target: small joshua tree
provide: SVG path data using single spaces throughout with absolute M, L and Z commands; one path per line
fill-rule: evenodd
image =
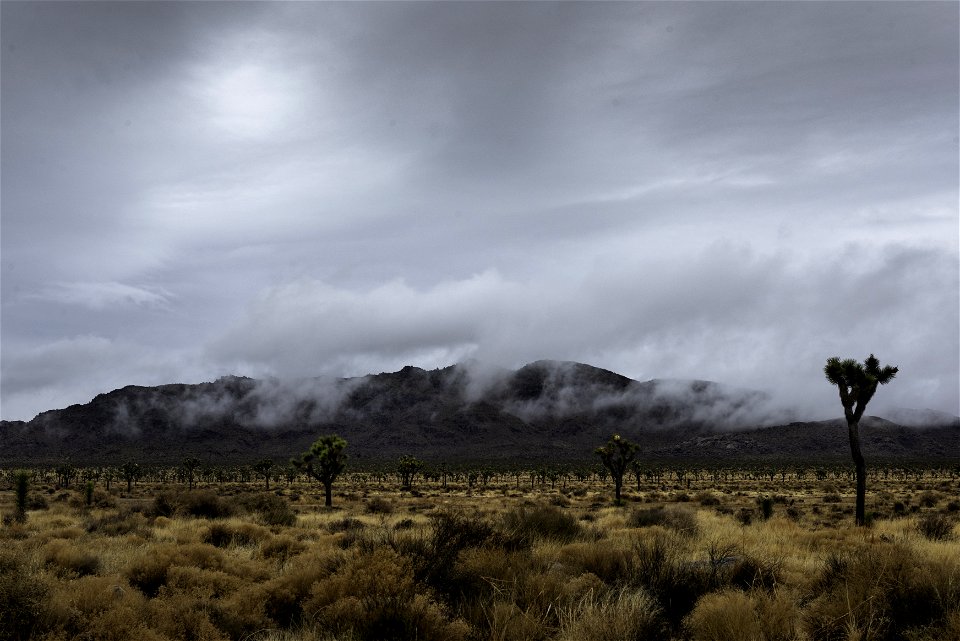
M 291 464 L 323 484 L 325 492 L 325 506 L 332 507 L 332 484 L 340 473 L 345 469 L 347 456 L 344 452 L 348 442 L 336 435 L 328 435 L 322 437 L 313 443 L 308 451 L 302 454 L 300 458 L 291 460 Z
M 878 386 L 891 382 L 898 372 L 898 368 L 893 366 L 880 367 L 879 360 L 871 354 L 862 364 L 853 359 L 829 358 L 824 369 L 825 376 L 830 383 L 837 386 L 848 426 L 848 434 L 852 457 L 855 464 L 856 482 L 856 503 L 855 522 L 859 527 L 866 524 L 865 512 L 866 464 L 860 447 L 859 432 L 859 422 L 868 403 L 874 395 Z
M 188 482 L 188 489 L 192 491 L 194 482 L 196 469 L 200 467 L 201 463 L 199 459 L 192 457 L 188 457 L 182 463 L 182 468 Z
M 254 471 L 265 479 L 265 490 L 269 491 L 269 485 L 271 472 L 274 465 L 274 461 L 268 458 L 265 458 L 255 463 L 252 467 Z
M 401 489 L 410 489 L 415 475 L 423 469 L 424 465 L 423 461 L 409 455 L 405 455 L 400 458 L 397 467 L 397 472 L 401 479 Z
M 127 489 L 128 495 L 132 490 L 132 485 L 141 475 L 141 470 L 138 464 L 129 460 L 123 464 L 120 469 L 123 477 L 127 484 Z
M 29 473 L 25 471 L 18 471 L 15 476 L 15 508 L 14 519 L 18 522 L 22 523 L 26 521 L 28 500 Z
M 618 434 L 614 434 L 605 446 L 596 449 L 595 454 L 599 456 L 605 469 L 609 471 L 614 480 L 615 490 L 615 500 L 616 504 L 621 504 L 621 492 L 624 475 L 630 464 L 636 457 L 638 445 L 623 438 Z

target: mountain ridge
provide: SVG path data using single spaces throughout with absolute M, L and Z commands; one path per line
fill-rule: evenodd
M 411 365 L 397 371 L 352 378 L 321 377 L 291 381 L 228 376 L 197 384 L 175 383 L 151 387 L 130 385 L 94 396 L 88 403 L 42 412 L 30 421 L 0 421 L 0 464 L 45 464 L 68 458 L 77 463 L 110 463 L 122 458 L 174 463 L 188 456 L 225 463 L 244 462 L 265 457 L 284 459 L 304 450 L 320 434 L 336 432 L 348 440 L 355 460 L 386 460 L 408 453 L 427 459 L 543 461 L 588 460 L 594 448 L 616 432 L 640 443 L 645 455 L 669 458 L 738 456 L 763 458 L 844 455 L 845 426 L 835 421 L 799 423 L 796 416 L 775 407 L 765 393 L 734 388 L 710 381 L 656 379 L 640 382 L 611 371 L 576 362 L 544 360 L 510 371 L 473 362 L 428 371 Z M 930 426 L 921 432 L 879 418 L 863 422 L 864 451 L 871 456 L 944 458 L 960 451 L 960 417 L 952 421 Z

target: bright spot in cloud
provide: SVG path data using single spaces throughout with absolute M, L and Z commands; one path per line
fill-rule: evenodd
M 204 69 L 200 75 L 200 96 L 208 111 L 211 124 L 217 129 L 235 138 L 248 139 L 259 139 L 281 132 L 295 115 L 298 84 L 293 76 L 278 69 L 258 62 L 243 62 L 211 66 Z

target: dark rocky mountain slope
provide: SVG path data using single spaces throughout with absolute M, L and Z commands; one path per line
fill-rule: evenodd
M 358 462 L 393 459 L 407 452 L 429 460 L 466 461 L 560 461 L 589 460 L 593 449 L 616 431 L 642 444 L 646 457 L 670 458 L 846 456 L 845 427 L 841 421 L 800 424 L 784 412 L 775 410 L 764 394 L 703 381 L 635 381 L 615 373 L 579 363 L 539 361 L 512 372 L 471 363 L 430 371 L 408 366 L 397 372 L 347 379 L 320 378 L 290 382 L 231 377 L 194 385 L 130 386 L 99 395 L 86 404 L 45 412 L 28 422 L 0 422 L 0 465 L 52 464 L 69 458 L 74 464 L 115 463 L 129 459 L 155 463 L 176 463 L 191 455 L 211 463 L 240 463 L 269 456 L 282 461 L 306 449 L 321 434 L 336 432 L 348 440 L 350 457 Z M 960 419 L 952 417 L 921 431 L 880 420 L 864 421 L 864 448 L 867 455 L 914 458 L 955 456 L 960 450 Z

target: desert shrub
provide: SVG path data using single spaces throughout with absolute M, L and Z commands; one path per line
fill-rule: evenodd
M 259 526 L 248 523 L 229 523 L 215 522 L 206 529 L 202 537 L 203 542 L 222 548 L 232 545 L 243 546 L 257 544 L 269 536 L 269 532 Z
M 188 544 L 184 545 L 165 544 L 154 547 L 128 564 L 124 571 L 124 575 L 131 585 L 150 597 L 156 596 L 160 588 L 167 583 L 171 567 L 180 566 L 192 566 L 203 569 L 224 569 L 224 558 L 222 552 L 214 547 L 206 544 Z
M 941 497 L 938 493 L 932 490 L 927 490 L 922 492 L 918 499 L 920 505 L 923 507 L 931 508 L 936 506 Z
M 360 520 L 350 517 L 343 517 L 345 518 L 333 520 L 327 523 L 326 528 L 328 532 L 333 533 L 361 530 L 365 528 L 366 524 Z
M 230 517 L 233 513 L 232 506 L 227 502 L 219 498 L 212 490 L 194 490 L 181 493 L 178 497 L 177 502 L 181 511 L 187 515 L 202 518 L 213 519 Z
M 262 543 L 260 547 L 260 554 L 263 558 L 284 560 L 301 553 L 306 549 L 306 545 L 290 536 L 284 535 L 271 537 Z
M 160 638 L 179 639 L 190 639 L 198 641 L 227 641 L 227 636 L 216 627 L 210 618 L 210 609 L 205 601 L 196 599 L 191 595 L 175 594 L 156 599 L 151 599 L 146 603 L 147 618 L 151 628 L 164 636 Z
M 568 544 L 560 550 L 559 557 L 560 562 L 575 569 L 580 572 L 587 572 L 600 578 L 606 585 L 615 585 L 622 584 L 630 580 L 635 571 L 634 557 L 631 550 L 616 546 L 582 542 Z
M 949 626 L 949 615 L 960 608 L 960 561 L 936 562 L 922 558 L 910 548 L 900 544 L 864 545 L 845 553 L 834 553 L 827 556 L 820 574 L 810 587 L 810 594 L 813 598 L 806 611 L 806 627 L 813 638 L 829 641 L 847 639 L 850 630 L 859 630 L 868 638 L 884 641 L 906 639 L 914 632 Z
M 630 526 L 636 528 L 659 526 L 687 535 L 695 535 L 698 529 L 695 514 L 687 509 L 656 507 L 654 508 L 643 508 L 632 511 L 627 522 Z
M 503 525 L 506 530 L 517 534 L 530 540 L 539 539 L 553 540 L 560 542 L 570 542 L 582 534 L 582 527 L 574 516 L 554 506 L 542 505 L 529 509 L 521 507 L 505 513 L 503 517 Z
M 768 520 L 773 514 L 774 499 L 770 497 L 765 496 L 757 498 L 757 503 L 760 508 L 760 512 L 763 520 Z
M 333 574 L 345 561 L 344 553 L 336 549 L 328 549 L 316 552 L 308 552 L 298 556 L 295 563 L 288 563 L 281 574 L 271 579 L 262 585 L 251 588 L 238 598 L 250 609 L 249 613 L 260 611 L 264 617 L 276 625 L 287 627 L 303 622 L 303 604 L 315 583 Z
M 743 592 L 732 590 L 708 594 L 702 597 L 685 620 L 684 625 L 693 641 L 727 641 L 733 639 L 744 641 L 761 641 L 763 637 L 762 629 L 751 599 Z
M 828 492 L 823 495 L 822 500 L 825 503 L 838 503 L 842 501 L 842 498 L 840 494 L 835 492 Z
M 205 569 L 189 566 L 171 566 L 168 572 L 166 590 L 170 593 L 179 593 L 189 595 L 196 599 L 208 600 L 221 598 L 240 589 L 244 580 L 220 570 Z
M 380 548 L 371 554 L 358 552 L 334 574 L 319 581 L 312 587 L 309 598 L 304 606 L 305 614 L 325 628 L 363 640 L 379 640 L 432 639 L 457 641 L 466 638 L 469 628 L 463 621 L 450 620 L 442 606 L 433 600 L 430 594 L 420 591 L 414 581 L 411 562 L 387 548 Z
M 41 493 L 34 492 L 27 495 L 26 506 L 28 510 L 45 510 L 49 509 L 48 503 L 45 497 Z
M 754 510 L 750 508 L 740 508 L 736 514 L 736 518 L 739 523 L 744 526 L 748 526 L 752 524 L 754 514 Z
M 156 517 L 171 517 L 175 514 L 211 519 L 224 518 L 232 515 L 234 511 L 232 504 L 218 497 L 212 490 L 191 490 L 190 491 L 164 492 L 159 494 L 154 498 L 150 515 Z
M 918 519 L 917 526 L 918 531 L 926 538 L 930 540 L 949 540 L 953 538 L 953 531 L 955 523 L 954 519 L 944 514 L 930 513 Z
M 120 536 L 130 534 L 136 534 L 145 538 L 151 535 L 145 517 L 139 513 L 126 508 L 97 517 L 90 517 L 86 523 L 86 532 L 91 533 L 99 533 L 105 536 Z
M 19 552 L 0 550 L 0 627 L 0 641 L 25 641 L 30 638 L 41 622 L 48 607 L 49 587 L 40 577 L 38 570 Z
M 393 505 L 390 501 L 378 496 L 372 498 L 366 503 L 365 508 L 368 513 L 375 514 L 391 514 L 394 509 Z
M 60 577 L 83 576 L 94 574 L 100 569 L 100 559 L 96 555 L 79 547 L 62 540 L 53 540 L 44 547 L 42 556 L 46 565 L 53 568 Z
M 707 491 L 704 491 L 697 494 L 695 498 L 701 506 L 715 506 L 720 505 L 720 499 L 711 492 Z
M 296 514 L 292 511 L 288 502 L 281 496 L 271 493 L 243 494 L 233 499 L 233 504 L 244 511 L 248 513 L 257 515 L 262 523 L 269 526 L 293 526 L 296 522 Z
M 655 600 L 641 589 L 623 589 L 601 595 L 593 593 L 584 598 L 574 607 L 567 609 L 561 617 L 560 641 L 637 641 L 663 639 L 666 632 L 664 622 L 660 615 L 660 610 Z

